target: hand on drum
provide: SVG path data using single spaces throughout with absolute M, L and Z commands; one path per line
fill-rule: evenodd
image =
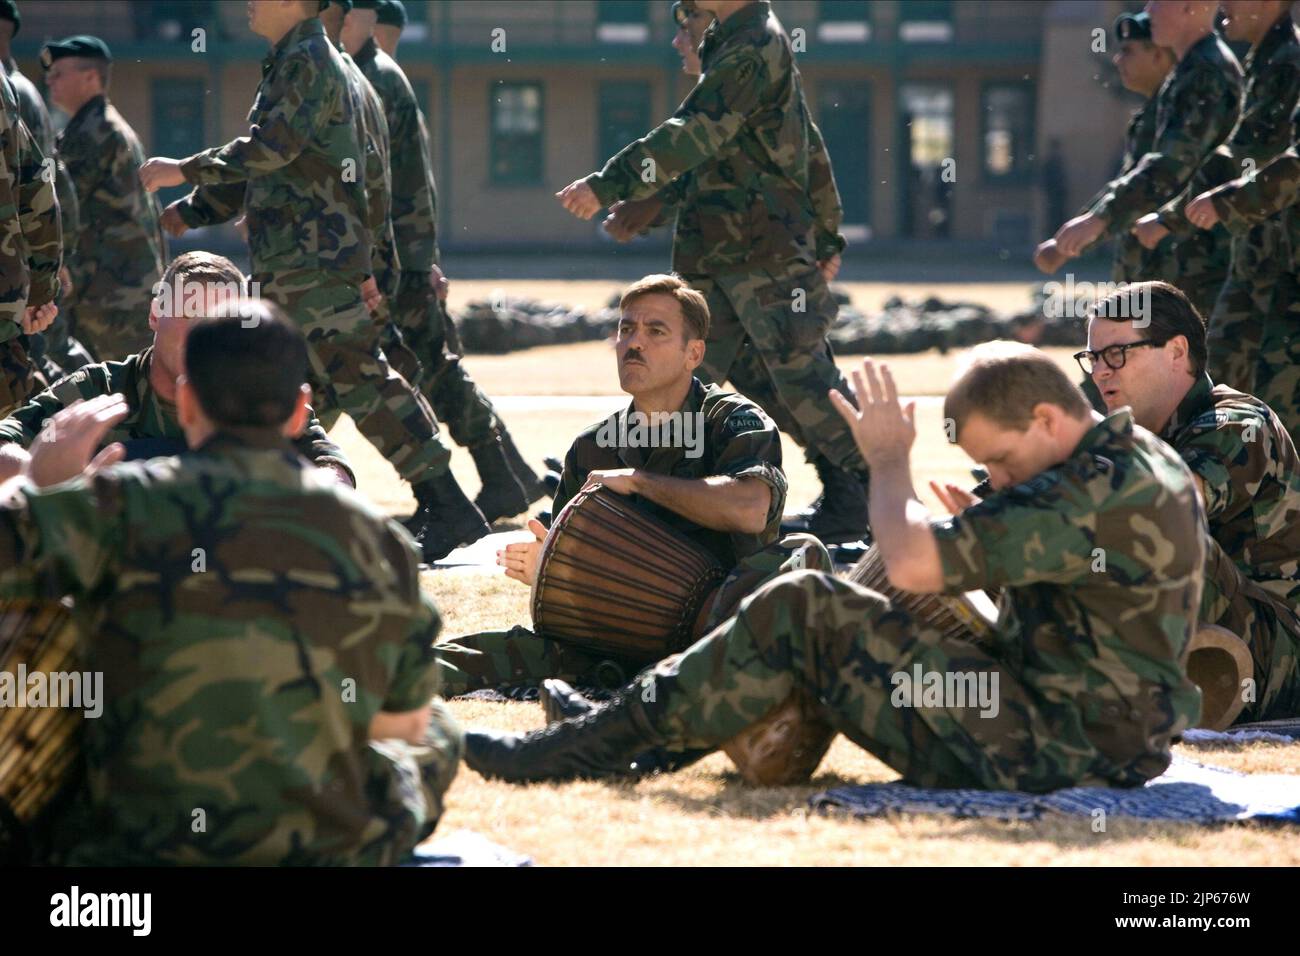
M 30 448 L 29 476 L 36 486 L 45 487 L 63 482 L 122 460 L 126 449 L 120 442 L 116 442 L 93 454 L 109 430 L 126 418 L 131 410 L 123 394 L 112 394 L 74 403 L 47 419 Z
M 967 491 L 951 483 L 940 484 L 932 480 L 929 483 L 931 489 L 941 503 L 952 515 L 956 515 L 963 511 L 967 508 L 979 503 L 981 499 Z
M 852 376 L 858 404 L 857 408 L 836 389 L 829 391 L 830 399 L 849 427 L 868 466 L 873 467 L 889 462 L 906 461 L 915 438 L 915 401 L 909 402 L 905 408 L 900 405 L 894 380 L 887 365 L 879 365 L 879 376 L 875 362 L 865 358 L 861 371 L 853 371 Z
M 507 576 L 531 587 L 535 581 L 541 546 L 547 534 L 547 529 L 535 518 L 530 518 L 526 526 L 535 535 L 536 541 L 512 543 L 497 552 L 497 564 L 504 567 Z
M 637 493 L 637 470 L 632 468 L 622 469 L 594 470 L 589 473 L 581 490 L 587 490 L 598 483 L 613 492 L 626 495 Z

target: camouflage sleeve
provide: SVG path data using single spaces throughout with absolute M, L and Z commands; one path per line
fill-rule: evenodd
M 296 159 L 334 112 L 332 99 L 344 95 L 342 87 L 336 84 L 319 82 L 318 68 L 307 56 L 292 56 L 276 71 L 271 82 L 261 95 L 260 117 L 262 122 L 250 127 L 249 135 L 237 138 L 224 146 L 205 150 L 183 161 L 181 167 L 186 180 L 195 185 L 239 182 L 280 169 Z
M 434 602 L 422 592 L 417 600 L 407 641 L 399 649 L 393 672 L 381 709 L 391 713 L 400 713 L 418 709 L 428 704 L 441 689 L 441 679 L 438 653 L 433 646 L 441 627 L 441 620 Z
M 391 146 L 392 224 L 402 270 L 427 273 L 436 260 L 436 209 L 429 171 L 425 166 L 429 162 L 427 132 L 414 95 L 402 90 L 400 95 L 389 96 L 385 101 Z
M 26 482 L 19 483 L 8 500 L 0 503 L 0 598 L 55 598 L 65 595 L 77 596 L 90 592 L 100 584 L 114 554 L 120 550 L 122 539 L 120 516 L 122 512 L 120 488 L 110 471 L 98 474 L 91 484 L 80 478 L 41 490 Z
M 931 528 L 941 554 L 945 593 L 961 593 L 972 590 L 1050 582 L 1066 585 L 1088 572 L 1093 541 L 1083 528 L 1097 515 L 1086 513 L 1090 503 L 1084 505 L 1084 519 L 1076 521 L 1057 495 L 1042 494 L 1054 483 L 1054 476 L 1047 473 L 1023 484 L 998 492 L 954 516 L 933 521 Z
M 711 440 L 719 445 L 714 457 L 714 474 L 738 478 L 756 478 L 768 486 L 772 493 L 768 511 L 768 523 L 779 522 L 783 514 L 787 489 L 787 481 L 781 467 L 782 461 L 780 434 L 774 423 L 755 406 L 747 405 L 732 409 L 712 430 Z
M 27 266 L 19 212 L 19 190 L 21 170 L 21 123 L 11 89 L 6 80 L 0 80 L 0 190 L 0 341 L 6 341 L 19 335 L 21 318 L 27 295 Z
M 318 466 L 330 464 L 340 467 L 348 474 L 355 487 L 357 478 L 354 471 L 341 448 L 331 440 L 313 411 L 309 409 L 309 419 L 302 433 L 293 443 L 298 453 Z M 0 423 L 0 441 L 3 441 L 3 423 Z
M 1238 104 L 1237 96 L 1229 96 L 1213 70 L 1203 70 L 1194 74 L 1178 88 L 1171 103 L 1161 111 L 1162 124 L 1157 128 L 1151 152 L 1144 155 L 1132 170 L 1110 183 L 1105 195 L 1092 208 L 1092 213 L 1105 220 L 1113 230 L 1123 230 L 1181 192 L 1206 157 L 1226 136 L 1236 119 Z
M 56 176 L 55 187 L 61 218 L 63 251 L 65 257 L 71 254 L 80 225 L 79 201 L 71 177 L 65 164 L 60 160 L 56 162 L 55 172 Z
M 818 261 L 825 261 L 842 252 L 848 243 L 839 232 L 843 217 L 842 204 L 835 181 L 829 155 L 818 127 L 809 121 L 809 196 L 814 210 L 816 225 L 816 254 Z
M 1295 204 L 1300 188 L 1300 158 L 1295 145 L 1277 156 L 1252 176 L 1242 176 L 1226 185 L 1212 200 L 1221 220 L 1230 231 L 1236 232 L 1267 219 L 1283 209 Z
M 240 181 L 210 185 L 197 186 L 176 206 L 181 219 L 189 228 L 197 228 L 225 223 L 233 219 L 244 210 L 247 182 Z
M 768 85 L 767 71 L 759 55 L 750 49 L 738 48 L 735 52 L 719 60 L 702 78 L 671 117 L 643 138 L 629 145 L 608 161 L 602 170 L 587 177 L 586 181 L 604 206 L 622 199 L 641 199 L 654 195 L 660 188 L 712 158 L 745 127 L 750 115 L 764 102 L 763 95 Z
M 554 519 L 560 512 L 577 493 L 586 481 L 587 471 L 578 465 L 578 442 L 574 442 L 565 457 L 559 485 L 553 497 L 551 512 Z
M 44 305 L 55 300 L 60 292 L 58 273 L 62 264 L 63 232 L 55 185 L 55 165 L 52 159 L 47 163 L 37 144 L 24 130 L 23 162 L 19 192 L 19 215 L 27 251 L 27 261 L 30 272 L 30 288 L 27 300 L 28 307 Z
M 1199 478 L 1204 495 L 1207 519 L 1238 511 L 1255 500 L 1251 489 L 1257 489 L 1282 470 L 1276 458 L 1275 437 L 1269 424 L 1260 417 L 1252 416 L 1221 421 L 1211 416 L 1205 427 L 1191 426 L 1189 437 L 1178 441 L 1176 449 L 1194 475 Z
M 17 443 L 26 449 L 39 433 L 46 420 L 76 401 L 86 400 L 112 392 L 112 383 L 103 364 L 84 367 L 71 375 L 57 381 L 49 388 L 35 395 L 0 422 L 0 444 Z

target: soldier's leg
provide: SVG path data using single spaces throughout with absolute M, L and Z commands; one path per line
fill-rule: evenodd
M 814 269 L 798 267 L 780 273 L 761 268 L 745 274 L 714 277 L 765 365 L 778 396 L 798 425 L 809 446 L 836 466 L 865 476 L 865 465 L 850 432 L 826 395 L 831 387 L 852 398 L 847 381 L 835 364 L 827 335 L 838 309 L 821 275 Z
M 32 361 L 24 341 L 25 336 L 18 335 L 0 344 L 0 417 L 6 416 L 20 405 L 26 403 L 30 397 L 48 386 L 48 382 Z
M 721 386 L 730 380 L 734 389 L 741 390 L 732 379 L 734 367 L 746 342 L 746 333 L 728 299 L 715 281 L 705 276 L 682 276 L 696 290 L 705 296 L 710 315 L 710 324 L 703 363 L 695 372 L 702 381 Z
M 524 626 L 516 626 L 507 631 L 466 635 L 437 645 L 444 666 L 443 675 L 443 694 L 448 697 L 463 695 L 479 689 L 536 685 L 546 678 L 555 677 L 586 687 L 615 688 L 622 686 L 635 675 L 640 664 L 585 650 L 566 643 L 540 637 Z
M 706 629 L 711 630 L 735 613 L 743 599 L 769 581 L 786 573 L 798 570 L 811 570 L 834 573 L 834 565 L 829 553 L 820 540 L 811 534 L 796 533 L 785 535 L 765 548 L 740 560 L 723 581 L 706 622 Z
M 1050 726 L 1023 685 L 986 650 L 918 625 L 880 595 L 824 573 L 802 571 L 776 578 L 742 603 L 739 613 L 681 654 L 645 671 L 624 697 L 636 723 L 651 728 L 664 745 L 677 749 L 717 747 L 764 717 L 800 688 L 819 701 L 833 726 L 917 785 L 1045 791 L 1084 782 L 1096 783 L 1095 752 L 1081 735 Z M 901 676 L 931 675 L 946 681 L 949 675 L 972 675 L 962 685 L 972 691 L 962 707 L 953 698 L 937 706 L 910 706 Z
M 1300 278 L 1288 274 L 1277 283 L 1273 307 L 1265 324 L 1259 353 L 1254 394 L 1272 408 L 1295 442 L 1300 443 Z
M 152 333 L 148 324 L 148 313 L 131 310 L 112 310 L 98 309 L 82 301 L 76 308 L 76 336 L 99 361 L 118 361 L 149 346 L 152 340 Z
M 1257 284 L 1232 276 L 1224 283 L 1207 320 L 1208 371 L 1213 381 L 1254 395 L 1257 365 L 1267 316 L 1271 315 L 1276 283 Z

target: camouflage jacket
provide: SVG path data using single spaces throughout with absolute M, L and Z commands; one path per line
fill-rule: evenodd
M 59 292 L 58 271 L 61 265 L 62 239 L 59 212 L 52 176 L 47 174 L 45 158 L 20 117 L 18 101 L 7 78 L 0 74 L 0 226 L 3 230 L 0 249 L 0 341 L 7 341 L 22 334 L 20 322 L 26 307 L 42 305 L 54 300 Z
M 584 484 L 590 471 L 635 467 L 656 474 L 691 480 L 716 476 L 753 477 L 765 483 L 772 490 L 767 524 L 762 533 L 726 532 L 705 528 L 659 505 L 632 495 L 632 503 L 712 552 L 726 569 L 777 539 L 788 484 L 781 468 L 781 447 L 778 429 L 758 406 L 739 395 L 695 380 L 681 410 L 683 421 L 691 421 L 674 447 L 646 447 L 650 437 L 644 428 L 638 435 L 637 427 L 642 421 L 632 405 L 581 432 L 565 457 L 559 488 L 554 495 L 552 513 L 556 516 Z M 690 436 L 684 433 L 687 428 L 696 429 Z M 659 429 L 649 429 L 658 438 Z
M 82 106 L 57 137 L 57 150 L 71 177 L 78 197 L 79 227 L 69 268 L 74 283 L 68 305 L 84 305 L 95 310 L 147 313 L 155 284 L 161 277 L 168 256 L 156 197 L 144 191 L 138 176 L 145 155 L 136 134 L 104 96 L 97 96 Z
M 429 136 L 426 123 L 408 79 L 396 62 L 377 46 L 372 36 L 357 52 L 356 61 L 379 95 L 384 105 L 392 145 L 391 166 L 393 186 L 393 224 L 402 270 L 425 273 L 439 260 L 436 238 L 437 216 L 437 200 Z
M 1293 137 L 1290 119 L 1300 100 L 1300 37 L 1290 15 L 1282 17 L 1249 53 L 1244 62 L 1246 80 L 1241 116 L 1227 141 L 1215 150 L 1210 159 L 1197 171 L 1185 193 L 1162 209 L 1161 221 L 1177 235 L 1186 237 L 1196 230 L 1183 216 L 1185 200 L 1256 170 L 1288 147 Z M 1231 234 L 1233 272 L 1240 280 L 1275 278 L 1287 270 L 1285 225 L 1280 218 L 1274 217 L 1247 225 L 1234 221 L 1223 222 Z
M 192 227 L 219 222 L 246 207 L 253 275 L 297 271 L 328 271 L 338 278 L 357 285 L 372 272 L 372 253 L 365 184 L 365 144 L 359 137 L 345 69 L 339 53 L 329 41 L 318 18 L 302 20 L 275 45 L 262 63 L 262 80 L 249 115 L 249 134 L 186 159 L 181 167 L 186 180 L 199 188 L 179 208 L 182 219 Z
M 1165 80 L 1157 95 L 1156 127 L 1151 148 L 1134 167 L 1108 184 L 1090 211 L 1104 220 L 1112 233 L 1129 230 L 1144 214 L 1160 211 L 1163 219 L 1166 210 L 1159 208 L 1173 200 L 1187 201 L 1186 191 L 1194 175 L 1231 132 L 1239 116 L 1242 70 L 1229 48 L 1212 32 L 1188 50 Z M 1230 241 L 1226 231 L 1216 227 L 1212 230 L 1196 230 L 1177 240 L 1176 254 L 1183 270 L 1193 269 L 1198 273 L 1226 272 L 1230 256 Z
M 1109 227 L 1095 245 L 1113 238 L 1115 246 L 1112 268 L 1112 282 L 1132 282 L 1146 280 L 1171 281 L 1176 274 L 1176 265 L 1171 257 L 1173 242 L 1168 236 L 1155 249 L 1147 250 L 1129 229 L 1118 230 Z M 1123 159 L 1118 176 L 1122 177 L 1132 170 L 1141 158 L 1151 151 L 1156 129 L 1157 97 L 1152 96 L 1132 116 L 1126 129 Z M 1082 211 L 1086 212 L 1107 192 L 1105 187 L 1086 203 Z
M 1068 459 L 1025 482 L 992 494 L 958 515 L 934 522 L 948 594 L 1002 586 L 995 651 L 1013 677 L 1027 688 L 1063 738 L 1094 749 L 1104 761 L 1104 775 L 1119 785 L 1134 786 L 1161 773 L 1169 763 L 1171 739 L 1199 720 L 1200 694 L 1184 667 L 1201 597 L 1201 575 L 1205 558 L 1204 516 L 1191 476 L 1177 453 L 1135 424 L 1124 408 L 1093 426 Z
M 797 261 L 814 268 L 825 233 L 809 195 L 815 185 L 810 164 L 810 120 L 789 39 L 766 0 L 757 0 L 707 30 L 701 49 L 704 74 L 670 119 L 614 156 L 586 181 L 605 206 L 619 200 L 648 198 L 687 173 L 692 173 L 684 189 L 674 237 L 674 269 L 683 274 L 724 274 Z
M 216 863 L 229 865 L 386 863 L 409 852 L 407 811 L 378 802 L 375 795 L 398 790 L 393 765 L 368 744 L 369 723 L 378 711 L 406 712 L 427 705 L 440 687 L 434 641 L 441 623 L 436 609 L 418 586 L 419 552 L 406 532 L 360 496 L 312 468 L 280 440 L 230 432 L 180 456 L 116 465 L 94 476 L 39 490 L 24 484 L 0 509 L 0 595 L 27 598 L 72 595 L 84 669 L 103 674 L 102 715 L 83 722 L 91 819 L 69 862 L 76 864 Z
M 362 124 L 361 134 L 366 142 L 366 164 L 367 222 L 373 243 L 372 268 L 379 290 L 390 298 L 396 296 L 400 267 L 395 243 L 393 222 L 391 217 L 392 183 L 390 172 L 391 144 L 383 103 L 375 89 L 352 58 L 340 46 L 339 53 L 347 73 L 349 85 L 354 101 L 354 114 Z
M 45 422 L 62 409 L 77 401 L 107 394 L 123 394 L 130 408 L 130 415 L 106 436 L 105 443 L 124 442 L 131 457 L 153 457 L 178 453 L 185 448 L 184 434 L 179 423 L 175 404 L 162 398 L 153 388 L 149 376 L 153 351 L 150 347 L 123 360 L 89 365 L 60 380 L 0 421 L 0 444 L 16 443 L 26 447 L 34 440 Z M 313 413 L 302 434 L 293 444 L 298 453 L 318 465 L 336 465 L 346 471 L 355 483 L 355 475 L 342 450 L 331 441 Z
M 57 158 L 55 146 L 55 134 L 50 116 L 42 97 L 34 84 L 18 70 L 16 63 L 11 56 L 3 65 L 18 100 L 21 115 L 45 158 L 55 158 L 55 187 L 60 210 L 63 235 L 63 249 L 65 261 L 69 259 L 79 228 L 79 215 L 76 191 L 65 164 Z
M 1289 609 L 1285 616 L 1294 620 L 1300 601 L 1300 459 L 1288 433 L 1271 408 L 1254 397 L 1211 382 L 1204 374 L 1184 398 L 1159 436 L 1175 448 L 1202 485 L 1210 535 L 1244 574 Z

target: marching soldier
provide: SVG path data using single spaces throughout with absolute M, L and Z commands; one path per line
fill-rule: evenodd
M 1109 183 L 1089 211 L 1062 224 L 1055 237 L 1056 249 L 1067 258 L 1076 256 L 1109 231 L 1112 235 L 1136 226 L 1138 238 L 1154 245 L 1164 234 L 1160 223 L 1161 207 L 1178 199 L 1218 145 L 1226 140 L 1239 116 L 1242 70 L 1232 53 L 1213 31 L 1217 3 L 1206 0 L 1152 0 L 1148 5 L 1152 41 L 1173 50 L 1179 62 L 1161 87 L 1157 98 L 1155 135 L 1150 151 L 1130 170 Z M 1173 254 L 1177 270 L 1176 282 L 1203 314 L 1208 314 L 1228 272 L 1229 245 L 1225 231 L 1199 233 L 1174 243 Z
M 718 20 L 706 33 L 701 51 L 703 76 L 672 118 L 609 160 L 603 169 L 569 185 L 558 196 L 565 208 L 583 220 L 622 201 L 647 199 L 668 188 L 681 198 L 673 245 L 673 269 L 708 297 L 712 323 L 704 370 L 713 381 L 733 379 L 749 348 L 754 366 L 762 368 L 771 387 L 760 390 L 779 399 L 783 418 L 816 457 L 853 475 L 848 487 L 828 486 L 822 509 L 842 509 L 817 532 L 844 541 L 865 533 L 866 469 L 849 433 L 825 396 L 832 387 L 848 392 L 825 337 L 838 311 L 826 285 L 838 268 L 843 240 L 809 197 L 816 175 L 811 142 L 814 135 L 788 37 L 765 0 L 696 0 L 695 9 Z
M 72 117 L 57 138 L 58 157 L 67 167 L 77 193 L 79 213 L 74 255 L 69 265 L 73 287 L 65 305 L 69 311 L 69 329 L 99 361 L 121 358 L 146 347 L 150 331 L 142 323 L 155 284 L 163 273 L 168 251 L 160 227 L 158 202 L 141 187 L 138 175 L 145 154 L 135 133 L 108 99 L 112 65 L 110 49 L 101 39 L 91 36 L 75 36 L 44 45 L 40 55 L 52 102 Z
M 445 281 L 438 267 L 436 193 L 427 127 L 409 82 L 397 63 L 378 47 L 374 33 L 377 12 L 375 0 L 356 0 L 343 31 L 344 44 L 382 99 L 392 142 L 393 221 L 402 274 L 392 313 L 400 336 L 418 360 L 418 369 L 399 369 L 422 391 L 455 441 L 470 451 L 483 485 L 475 501 L 489 522 L 523 512 L 544 493 L 539 480 L 515 449 L 509 434 L 486 395 L 474 384 L 461 363 L 454 323 L 445 308 Z
M 438 427 L 427 404 L 389 364 L 378 344 L 379 328 L 367 309 L 380 298 L 373 276 L 365 177 L 365 143 L 360 140 L 345 68 L 316 14 L 321 10 L 317 0 L 283 3 L 254 0 L 249 5 L 251 28 L 273 45 L 263 65 L 262 85 L 249 117 L 249 135 L 183 160 L 152 158 L 140 172 L 147 190 L 188 182 L 198 188 L 174 212 L 191 227 L 246 205 L 253 270 L 252 289 L 277 302 L 305 330 L 311 355 L 313 380 L 327 407 L 341 407 L 411 486 L 420 507 L 412 523 L 429 562 L 444 556 L 461 543 L 478 539 L 489 530 L 477 508 L 465 497 L 450 470 L 450 451 L 437 439 Z

